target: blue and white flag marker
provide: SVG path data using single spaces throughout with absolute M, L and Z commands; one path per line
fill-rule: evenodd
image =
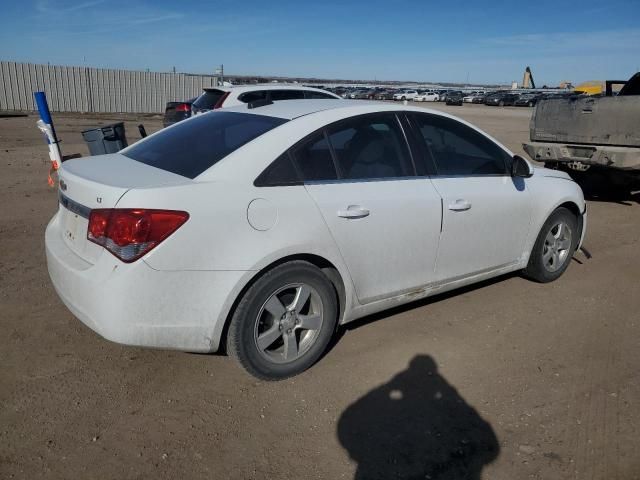
M 47 141 L 49 148 L 49 155 L 51 163 L 51 166 L 48 178 L 48 184 L 53 187 L 54 185 L 54 181 L 52 175 L 59 167 L 62 161 L 62 157 L 58 141 L 48 105 L 45 93 L 41 91 L 37 92 L 34 92 L 35 101 L 41 118 L 37 123 L 38 128 L 43 132 Z

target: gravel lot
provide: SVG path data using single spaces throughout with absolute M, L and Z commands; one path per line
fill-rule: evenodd
M 0 342 L 0 478 L 132 479 L 137 478 L 349 479 L 354 478 L 513 479 L 640 479 L 640 197 L 631 195 L 626 201 L 590 201 L 586 247 L 594 254 L 590 261 L 579 253 L 565 275 L 554 284 L 538 285 L 512 275 L 378 315 L 347 329 L 320 363 L 299 377 L 279 383 L 261 383 L 247 376 L 228 357 L 122 347 L 101 339 L 75 319 L 60 302 L 48 281 L 43 244 L 44 227 L 56 208 L 56 192 L 47 186 L 47 152 L 33 115 L 26 118 L 0 118 Z M 436 105 L 480 126 L 518 153 L 528 137 L 529 109 Z M 161 128 L 161 117 L 56 114 L 54 118 L 65 154 L 88 153 L 79 133 L 85 128 L 124 119 L 130 142 L 138 138 L 136 125 L 142 121 L 150 132 Z

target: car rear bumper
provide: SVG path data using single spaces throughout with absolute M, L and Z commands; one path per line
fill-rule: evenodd
M 122 344 L 146 347 L 163 348 L 200 352 L 210 352 L 218 349 L 224 321 L 229 310 L 239 283 L 246 272 L 182 271 L 161 271 L 151 268 L 143 259 L 130 264 L 124 264 L 105 251 L 93 265 L 78 257 L 61 239 L 57 214 L 48 225 L 45 235 L 47 266 L 52 283 L 61 300 L 73 314 L 87 326 L 106 339 Z

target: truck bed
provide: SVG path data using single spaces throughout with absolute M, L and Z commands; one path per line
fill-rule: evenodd
M 567 99 L 546 99 L 539 102 L 534 110 L 530 124 L 530 141 L 536 142 L 626 147 L 640 148 L 640 96 L 614 96 L 610 97 L 578 97 Z

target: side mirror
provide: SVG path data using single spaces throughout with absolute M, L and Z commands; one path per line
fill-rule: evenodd
M 530 178 L 533 174 L 533 169 L 531 165 L 525 159 L 518 155 L 514 155 L 512 163 L 512 168 L 511 173 L 512 177 Z

